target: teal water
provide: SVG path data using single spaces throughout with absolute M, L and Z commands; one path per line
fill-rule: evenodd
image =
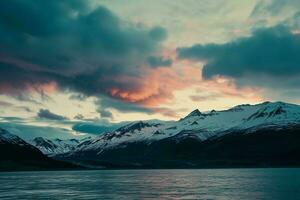
M 60 171 L 28 172 L 0 172 L 0 199 L 219 199 L 223 200 L 244 199 L 270 199 L 274 200 L 279 199 L 285 200 L 292 199 L 300 199 L 300 169 L 201 169 L 197 170 L 114 170 L 92 171 Z

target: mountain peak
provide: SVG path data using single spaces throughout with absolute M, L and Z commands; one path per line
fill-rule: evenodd
M 188 114 L 185 118 L 187 118 L 196 116 L 200 116 L 203 114 L 197 109 L 195 109 L 195 110 Z
M 2 143 L 6 143 L 19 144 L 25 145 L 27 143 L 19 137 L 13 134 L 12 134 L 8 131 L 4 129 L 0 128 L 0 144 Z
M 275 106 L 282 105 L 280 106 L 288 105 L 292 105 L 290 104 L 285 102 L 279 101 L 272 102 L 268 101 L 264 101 L 266 102 L 263 102 L 259 104 L 256 105 L 262 105 L 269 106 L 267 105 Z
M 35 141 L 44 141 L 46 140 L 42 137 L 36 137 L 32 140 Z
M 136 121 L 138 122 L 134 122 L 119 128 L 120 129 L 115 130 L 117 131 L 121 133 L 121 134 L 126 132 L 130 132 L 130 131 L 132 132 L 136 130 L 140 130 L 139 131 L 144 128 L 146 127 L 150 127 L 151 125 L 145 122 L 141 121 Z

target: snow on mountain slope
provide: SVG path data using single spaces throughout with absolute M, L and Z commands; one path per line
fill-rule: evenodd
M 239 105 L 227 110 L 219 111 L 211 110 L 213 111 L 203 113 L 198 110 L 195 110 L 181 120 L 172 122 L 145 122 L 141 121 L 131 123 L 118 129 L 115 131 L 106 133 L 102 135 L 86 141 L 78 145 L 74 152 L 74 153 L 82 151 L 98 151 L 99 155 L 105 148 L 112 148 L 119 145 L 126 145 L 127 143 L 143 141 L 148 143 L 181 134 L 187 133 L 196 135 L 201 141 L 216 136 L 220 136 L 231 131 L 242 130 L 254 130 L 269 126 L 287 126 L 293 124 L 300 124 L 300 106 L 281 102 L 266 102 L 261 104 L 251 105 Z
M 30 145 L 20 138 L 19 137 L 8 132 L 7 130 L 0 128 L 0 144 L 11 144 L 23 146 L 27 146 L 26 145 L 30 146 Z
M 208 113 L 206 113 L 199 117 L 194 117 L 194 116 L 186 118 L 179 123 L 181 127 L 184 127 L 184 129 L 192 130 L 199 130 L 200 136 L 204 136 L 203 132 L 211 132 L 218 133 L 226 130 L 235 129 L 245 129 L 258 126 L 265 125 L 279 125 L 283 126 L 292 123 L 300 123 L 300 106 L 296 105 L 279 102 L 274 103 L 266 102 L 265 103 L 254 105 L 242 105 L 236 106 L 230 109 L 222 111 L 215 111 Z
M 162 126 L 162 124 L 154 122 L 146 122 L 141 121 L 137 122 L 133 122 L 120 128 L 115 131 L 106 133 L 94 138 L 90 140 L 88 140 L 78 145 L 78 146 L 75 151 L 80 151 L 84 149 L 86 150 L 104 148 L 108 146 L 113 145 L 119 144 L 125 142 L 135 141 L 146 140 L 154 134 L 155 134 L 158 129 Z
M 24 171 L 29 170 L 37 170 L 72 169 L 78 168 L 78 166 L 68 163 L 54 160 L 46 156 L 37 148 L 23 140 L 19 137 L 15 135 L 4 129 L 0 128 L 0 171 L 15 171 L 20 170 Z
M 75 150 L 76 146 L 82 141 L 80 140 L 74 139 L 70 139 L 66 140 L 56 139 L 52 140 L 40 137 L 37 137 L 30 141 L 29 141 L 32 145 L 36 147 L 45 154 L 48 155 L 64 153 L 74 150 Z

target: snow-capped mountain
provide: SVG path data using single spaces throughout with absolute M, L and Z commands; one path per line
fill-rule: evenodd
M 281 102 L 267 102 L 255 105 L 240 105 L 226 110 L 202 112 L 197 109 L 178 121 L 170 121 L 166 122 L 156 120 L 132 122 L 115 130 L 93 138 L 61 140 L 56 138 L 52 140 L 39 137 L 34 139 L 29 143 L 3 129 L 0 129 L 0 158 L 5 161 L 13 159 L 18 166 L 33 166 L 37 164 L 42 167 L 50 166 L 65 166 L 65 163 L 59 163 L 45 156 L 41 152 L 55 159 L 74 162 L 87 166 L 100 167 L 147 167 L 151 168 L 206 167 L 278 166 L 300 166 L 300 106 Z
M 300 140 L 297 133 L 300 133 L 300 106 L 281 102 L 266 102 L 255 105 L 242 105 L 236 106 L 227 110 L 203 112 L 195 110 L 183 118 L 178 121 L 165 122 L 145 121 L 132 122 L 114 131 L 106 133 L 81 143 L 72 151 L 55 157 L 58 159 L 76 161 L 83 163 L 111 166 L 140 167 L 187 167 L 194 166 L 203 167 L 220 162 L 223 164 L 240 162 L 247 166 L 251 163 L 254 165 L 268 165 L 268 163 L 276 163 L 287 162 L 294 163 L 299 159 L 292 157 L 298 155 Z M 282 159 L 276 160 L 283 155 L 289 156 L 287 160 Z M 273 149 L 279 146 L 284 146 L 279 149 Z M 263 159 L 257 160 L 263 155 Z M 239 166 L 237 163 L 232 165 Z
M 34 169 L 36 170 L 43 169 L 41 170 L 48 169 L 60 169 L 73 168 L 78 166 L 67 163 L 59 161 L 56 161 L 46 156 L 39 150 L 35 147 L 23 140 L 19 137 L 11 133 L 4 129 L 0 128 L 0 170 L 30 170 Z
M 179 121 L 162 123 L 140 121 L 131 123 L 118 129 L 115 131 L 106 133 L 98 137 L 86 141 L 78 146 L 75 151 L 97 150 L 101 151 L 106 148 L 110 148 L 118 145 L 124 143 L 143 141 L 150 142 L 170 137 L 185 132 L 193 132 L 199 139 L 203 141 L 212 137 L 220 136 L 231 131 L 244 130 L 255 130 L 255 128 L 260 128 L 270 126 L 286 126 L 292 124 L 296 124 L 300 123 L 300 106 L 281 102 L 277 102 L 273 103 L 269 102 L 265 102 L 257 105 L 242 105 L 236 106 L 227 110 L 206 112 L 201 113 L 198 109 L 195 110 Z
M 53 140 L 41 137 L 37 137 L 30 141 L 29 141 L 32 145 L 36 147 L 45 154 L 48 155 L 59 154 L 64 153 L 75 150 L 75 149 L 79 143 L 91 138 L 77 139 L 64 139 L 66 140 L 58 139 L 53 139 Z
M 11 134 L 11 133 L 4 129 L 0 128 L 0 143 L 1 145 L 8 144 L 23 146 L 25 146 L 32 147 L 32 146 L 23 140 L 19 137 L 15 135 Z

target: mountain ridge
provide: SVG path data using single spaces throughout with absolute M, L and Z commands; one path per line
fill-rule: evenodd
M 0 142 L 1 152 L 1 162 L 12 160 L 14 167 L 28 168 L 51 169 L 55 169 L 54 160 L 75 163 L 90 168 L 188 168 L 223 167 L 253 167 L 300 166 L 300 105 L 281 102 L 266 102 L 253 105 L 245 104 L 235 106 L 226 110 L 202 112 L 196 109 L 178 121 L 169 121 L 151 120 L 130 122 L 121 127 L 98 136 L 81 140 L 72 139 L 66 140 L 37 137 L 31 140 L 29 144 L 17 136 L 12 135 L 6 130 L 0 129 Z M 32 164 L 31 154 L 38 156 Z M 4 152 L 16 150 L 17 153 L 4 154 Z M 63 165 L 55 163 L 58 167 Z M 49 164 L 48 168 L 45 163 Z
M 200 146 L 210 141 L 216 141 L 225 139 L 230 136 L 233 138 L 237 138 L 243 142 L 243 138 L 248 134 L 254 134 L 256 139 L 262 137 L 266 132 L 271 133 L 282 134 L 286 131 L 290 133 L 294 131 L 294 135 L 290 137 L 296 137 L 299 131 L 298 126 L 300 123 L 300 106 L 281 102 L 265 102 L 254 105 L 238 105 L 226 110 L 206 112 L 200 112 L 198 109 L 193 111 L 185 117 L 178 121 L 168 122 L 163 123 L 145 122 L 140 121 L 131 123 L 114 131 L 108 132 L 78 145 L 76 149 L 67 153 L 56 156 L 58 159 L 67 160 L 71 159 L 78 160 L 90 158 L 88 160 L 94 162 L 105 161 L 111 164 L 110 158 L 116 157 L 122 160 L 122 156 L 126 157 L 131 155 L 124 155 L 127 150 L 129 154 L 135 155 L 137 151 L 147 151 L 146 155 L 152 155 L 151 151 L 158 151 L 152 148 L 153 145 L 160 149 L 159 145 L 166 145 L 163 141 L 167 141 L 175 146 L 171 148 L 179 147 L 182 142 L 187 141 Z M 144 166 L 146 157 L 140 156 L 135 160 L 139 160 L 141 166 Z M 119 165 L 118 159 L 114 159 L 113 163 Z M 123 164 L 128 165 L 129 163 L 123 160 Z M 264 133 L 262 135 L 256 134 L 260 132 Z M 153 156 L 150 158 L 156 160 Z M 164 152 L 159 153 L 164 154 Z
M 75 150 L 75 148 L 79 143 L 83 141 L 81 138 L 81 140 L 77 139 L 66 139 L 64 140 L 56 138 L 57 139 L 49 139 L 41 137 L 37 137 L 29 141 L 29 143 L 36 147 L 46 155 L 52 156 L 50 155 L 64 153 L 74 150 Z
M 61 161 L 54 160 L 44 155 L 39 149 L 28 143 L 19 137 L 10 133 L 7 130 L 0 128 L 0 171 L 5 171 L 28 170 L 57 170 L 76 169 L 80 169 L 79 166 Z

